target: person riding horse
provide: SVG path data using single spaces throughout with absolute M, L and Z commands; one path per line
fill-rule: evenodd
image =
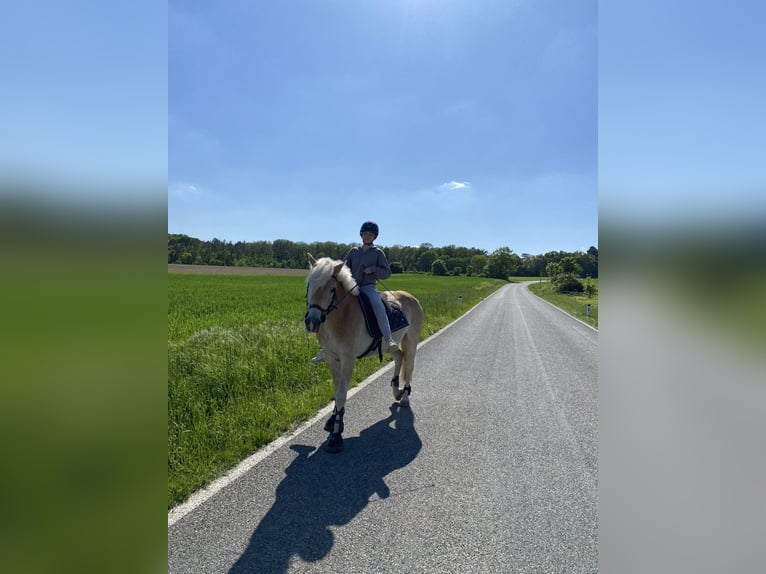
M 360 234 L 363 242 L 361 246 L 353 247 L 348 253 L 344 261 L 351 271 L 352 276 L 362 292 L 366 294 L 371 304 L 385 343 L 384 352 L 391 353 L 397 351 L 399 347 L 392 337 L 391 329 L 384 304 L 376 288 L 377 280 L 388 279 L 392 273 L 386 256 L 382 249 L 373 244 L 379 234 L 379 227 L 375 222 L 367 221 L 361 225 Z M 324 361 L 324 352 L 321 348 L 317 355 L 310 360 L 314 364 Z
M 306 311 L 304 322 L 307 331 L 316 335 L 333 379 L 335 405 L 331 416 L 325 423 L 324 430 L 329 433 L 325 448 L 328 452 L 337 453 L 343 450 L 344 417 L 349 385 L 357 359 L 369 356 L 381 347 L 380 331 L 373 333 L 366 323 L 363 309 L 357 296 L 363 288 L 359 283 L 367 279 L 367 288 L 373 291 L 372 300 L 386 298 L 386 305 L 396 310 L 394 324 L 397 345 L 387 332 L 387 350 L 393 357 L 394 365 L 391 387 L 393 396 L 399 407 L 409 408 L 415 357 L 424 320 L 423 309 L 416 297 L 406 291 L 398 290 L 379 293 L 375 290 L 374 277 L 387 276 L 389 269 L 385 259 L 378 259 L 372 245 L 375 234 L 373 229 L 361 231 L 367 248 L 359 248 L 359 253 L 353 253 L 344 261 L 323 257 L 317 260 L 307 252 L 310 270 L 306 280 Z M 400 388 L 400 374 L 404 381 L 404 387 Z M 352 269 L 357 271 L 357 279 L 352 276 Z

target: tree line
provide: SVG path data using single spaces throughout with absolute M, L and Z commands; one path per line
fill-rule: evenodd
M 585 252 L 552 251 L 544 254 L 517 254 L 507 247 L 501 247 L 490 253 L 482 249 L 461 247 L 453 245 L 437 247 L 429 243 L 424 243 L 417 247 L 397 245 L 387 247 L 381 246 L 387 257 L 394 273 L 410 272 L 429 273 L 436 275 L 462 275 L 483 276 L 507 279 L 511 276 L 534 277 L 547 276 L 549 271 L 557 270 L 552 264 L 560 265 L 563 261 L 568 271 L 579 277 L 598 278 L 598 249 L 593 245 Z M 356 243 L 315 242 L 309 243 L 280 239 L 273 241 L 238 242 L 234 243 L 215 238 L 210 241 L 205 241 L 182 234 L 168 234 L 168 263 L 229 266 L 260 267 L 303 269 L 307 268 L 306 253 L 310 252 L 316 257 L 329 257 L 342 260 Z

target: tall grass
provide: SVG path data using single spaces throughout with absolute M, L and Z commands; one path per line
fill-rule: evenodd
M 573 316 L 589 324 L 594 327 L 598 327 L 598 279 L 590 279 L 597 291 L 591 298 L 584 294 L 566 294 L 556 293 L 549 282 L 544 282 L 530 283 L 529 288 L 533 293 L 555 305 Z M 590 310 L 586 309 L 590 304 Z
M 173 506 L 248 455 L 312 415 L 333 399 L 331 377 L 325 365 L 313 366 L 308 361 L 318 349 L 316 337 L 305 332 L 303 321 L 305 310 L 305 278 L 298 276 L 225 275 L 195 275 L 169 274 L 168 341 L 168 507 Z M 399 274 L 385 282 L 385 288 L 410 290 L 422 303 L 426 319 L 420 338 L 425 338 L 455 319 L 506 282 L 498 280 L 462 277 L 439 277 Z M 351 380 L 354 385 L 381 367 L 376 358 L 358 360 Z

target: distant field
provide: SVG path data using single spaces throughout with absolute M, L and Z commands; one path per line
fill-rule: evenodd
M 313 366 L 308 362 L 318 349 L 316 337 L 305 332 L 303 317 L 305 310 L 305 270 L 248 271 L 244 268 L 213 267 L 210 274 L 170 272 L 168 278 L 168 507 L 173 506 L 242 459 L 313 414 L 332 400 L 332 386 L 329 372 L 325 365 Z M 401 274 L 387 280 L 378 289 L 407 290 L 417 296 L 424 308 L 426 318 L 421 335 L 424 339 L 452 321 L 507 282 L 495 279 Z M 357 362 L 352 381 L 357 383 L 381 367 L 377 359 L 368 358 Z

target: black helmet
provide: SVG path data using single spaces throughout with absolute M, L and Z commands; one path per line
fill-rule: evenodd
M 363 233 L 368 231 L 371 232 L 377 237 L 379 233 L 379 228 L 377 224 L 371 221 L 367 221 L 362 224 L 360 231 L 360 235 Z

